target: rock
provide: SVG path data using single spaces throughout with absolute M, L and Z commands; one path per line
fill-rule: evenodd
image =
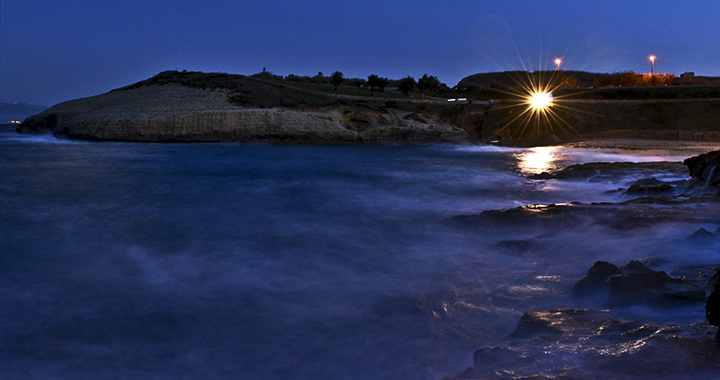
M 616 178 L 620 175 L 632 173 L 642 173 L 646 175 L 655 175 L 663 173 L 685 173 L 686 169 L 682 164 L 675 162 L 641 162 L 637 163 L 631 162 L 594 162 L 588 163 L 572 165 L 553 173 L 545 172 L 528 176 L 529 179 L 552 179 L 575 180 L 583 180 L 596 181 Z M 658 186 L 665 184 L 653 178 L 654 182 L 646 182 L 649 180 L 643 180 L 636 182 L 641 185 Z
M 640 261 L 632 261 L 621 269 L 608 262 L 598 261 L 588 271 L 587 275 L 574 286 L 572 291 L 573 297 L 581 297 L 607 295 L 607 307 L 626 307 L 635 304 L 643 304 L 656 307 L 672 307 L 694 305 L 705 301 L 706 293 L 697 283 L 687 279 L 673 278 L 663 271 L 655 271 L 648 268 Z
M 639 273 L 651 271 L 651 269 L 647 268 L 645 264 L 641 262 L 636 260 L 631 260 L 626 266 L 622 267 L 622 273 L 628 274 L 629 273 Z
M 608 305 L 612 307 L 626 307 L 635 304 L 643 304 L 661 307 L 684 306 L 702 302 L 705 296 L 705 291 L 689 286 L 684 280 L 671 278 L 665 271 L 646 270 L 638 272 L 631 272 L 624 276 L 620 275 L 612 276 L 609 280 L 610 289 L 608 297 Z
M 677 378 L 713 378 L 720 366 L 720 350 L 716 349 L 712 339 L 701 326 L 687 325 L 662 326 L 658 324 L 619 320 L 610 313 L 603 311 L 567 308 L 525 313 L 506 345 L 481 348 L 473 353 L 474 366 L 453 379 L 577 379 L 600 378 L 604 379 Z
M 673 191 L 674 187 L 668 184 L 651 185 L 633 184 L 622 194 L 627 195 L 646 195 L 644 196 L 652 195 L 656 195 L 665 194 L 669 193 Z
M 581 279 L 578 283 L 574 285 L 572 292 L 573 296 L 585 296 L 609 291 L 609 277 L 616 275 L 621 275 L 623 272 L 616 266 L 610 263 L 602 261 L 598 261 L 589 269 L 585 277 Z
M 678 325 L 663 325 L 657 322 L 645 322 L 619 319 L 612 311 L 567 308 L 524 313 L 516 328 L 504 344 L 477 349 L 473 355 L 473 366 L 458 376 L 446 379 L 596 379 L 693 378 L 703 379 L 715 378 L 720 368 L 720 352 L 708 331 L 707 326 L 702 324 Z
M 574 228 L 584 225 L 592 218 L 591 211 L 585 206 L 575 203 L 568 203 L 564 204 L 534 204 L 510 209 L 494 210 L 488 210 L 476 215 L 469 215 L 457 216 L 450 219 L 451 223 L 461 226 L 484 226 L 490 228 L 508 228 L 528 230 L 538 228 L 545 228 L 555 230 Z M 596 208 L 595 213 L 601 213 Z
M 720 183 L 720 160 L 720 150 L 711 152 L 688 158 L 683 161 L 683 164 L 687 166 L 690 176 L 697 181 L 703 184 L 718 186 Z
M 600 225 L 623 231 L 656 226 L 665 222 L 704 223 L 715 223 L 720 212 L 720 205 L 715 198 L 706 198 L 671 196 L 673 197 L 643 197 L 616 204 L 606 203 L 583 204 L 576 202 L 560 204 L 537 204 L 498 210 L 486 210 L 479 214 L 454 216 L 446 221 L 458 227 L 469 228 L 482 228 L 486 231 L 521 230 L 527 233 L 534 232 L 555 232 L 572 229 L 579 230 L 591 225 Z M 675 206 L 680 204 L 702 204 L 702 207 L 688 208 L 660 207 L 657 205 L 671 205 Z
M 708 231 L 702 227 L 696 231 L 685 239 L 697 243 L 708 243 L 717 240 L 717 236 L 713 233 Z
M 718 281 L 718 277 L 720 277 L 720 270 L 712 277 L 716 280 L 715 281 L 712 292 L 707 300 L 705 311 L 706 309 L 706 317 L 709 323 L 714 326 L 720 326 L 720 281 Z
M 710 292 L 712 292 L 715 286 L 720 280 L 720 270 L 718 270 L 710 279 L 708 282 L 706 289 Z
M 520 338 L 539 337 L 551 340 L 556 339 L 563 334 L 562 330 L 555 326 L 555 322 L 544 317 L 546 313 L 538 312 L 526 312 L 521 318 L 516 328 L 510 336 L 512 338 Z

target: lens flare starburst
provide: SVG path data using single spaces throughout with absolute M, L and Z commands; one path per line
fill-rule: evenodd
M 546 108 L 550 107 L 553 100 L 553 97 L 552 93 L 546 92 L 539 92 L 531 94 L 528 98 L 528 103 L 532 108 L 534 112 L 545 112 Z
M 529 72 L 525 71 L 522 75 L 513 78 L 517 86 L 500 91 L 506 94 L 506 99 L 494 102 L 492 108 L 498 112 L 505 112 L 507 119 L 500 130 L 496 131 L 494 140 L 501 140 L 505 143 L 535 145 L 558 140 L 559 135 L 565 136 L 571 130 L 576 132 L 574 128 L 564 120 L 560 113 L 571 109 L 568 104 L 563 104 L 563 96 L 556 96 L 552 93 L 563 87 L 563 80 L 557 72 L 543 71 Z

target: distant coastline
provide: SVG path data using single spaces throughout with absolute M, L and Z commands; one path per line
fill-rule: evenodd
M 17 129 L 19 133 L 51 133 L 69 138 L 106 141 L 169 142 L 237 141 L 294 144 L 412 144 L 445 143 L 497 143 L 514 146 L 545 145 L 590 138 L 631 138 L 665 140 L 720 141 L 720 86 L 669 86 L 587 89 L 555 88 L 556 99 L 540 118 L 528 113 L 528 104 L 510 91 L 502 90 L 499 85 L 461 90 L 451 90 L 438 82 L 420 94 L 401 87 L 384 87 L 402 84 L 387 82 L 376 91 L 359 86 L 333 91 L 333 85 L 317 79 L 317 83 L 307 83 L 262 73 L 250 77 L 231 74 L 167 71 L 146 80 L 97 96 L 64 102 L 25 119 Z M 476 74 L 459 82 L 467 84 L 480 77 Z M 494 91 L 504 95 L 485 100 Z M 499 73 L 485 74 L 494 77 Z

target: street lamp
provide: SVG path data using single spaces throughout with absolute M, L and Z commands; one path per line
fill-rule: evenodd
M 656 56 L 652 55 L 649 58 L 651 62 L 651 87 L 654 83 L 654 62 L 656 58 Z
M 560 58 L 556 58 L 555 61 L 554 61 L 557 66 L 557 71 L 559 71 L 560 65 L 562 61 Z

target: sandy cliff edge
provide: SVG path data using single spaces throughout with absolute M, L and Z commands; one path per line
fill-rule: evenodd
M 228 141 L 308 144 L 415 144 L 464 141 L 468 134 L 460 128 L 437 121 L 431 116 L 384 107 L 341 105 L 312 109 L 284 108 L 247 108 L 231 102 L 232 91 L 224 89 L 203 89 L 174 84 L 161 84 L 113 91 L 100 95 L 61 103 L 39 114 L 27 118 L 16 130 L 20 133 L 52 133 L 57 136 L 78 139 L 102 141 L 165 142 L 223 142 Z

